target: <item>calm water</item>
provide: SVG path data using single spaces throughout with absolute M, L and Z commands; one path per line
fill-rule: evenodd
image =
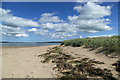
M 0 47 L 10 47 L 23 46 L 39 46 L 52 45 L 60 45 L 60 43 L 38 43 L 33 42 L 29 43 L 0 43 Z

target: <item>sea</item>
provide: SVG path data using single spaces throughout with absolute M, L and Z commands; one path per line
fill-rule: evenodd
M 0 43 L 0 47 L 17 47 L 30 46 L 41 46 L 54 45 L 60 45 L 62 43 L 47 43 L 35 42 L 30 42 L 18 43 L 20 42 L 14 43 L 9 43 L 11 42 L 7 43 Z

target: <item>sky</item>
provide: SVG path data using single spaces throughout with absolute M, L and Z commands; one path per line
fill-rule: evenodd
M 2 18 L 2 20 L 0 20 L 0 30 L 2 34 L 2 40 L 1 38 L 2 41 L 19 42 L 41 42 L 58 41 L 67 40 L 65 39 L 84 38 L 89 37 L 110 36 L 117 35 L 118 33 L 118 3 L 116 2 L 106 2 L 100 3 L 88 2 L 84 3 L 76 2 L 3 2 L 2 4 L 2 8 L 0 8 L 0 18 Z

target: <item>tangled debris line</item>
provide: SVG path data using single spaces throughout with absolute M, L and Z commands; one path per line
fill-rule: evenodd
M 116 71 L 120 73 L 120 61 L 118 61 L 115 63 L 111 65 L 115 66 Z
M 62 80 L 60 79 L 69 79 L 69 80 L 74 78 L 74 80 L 77 79 L 84 78 L 88 79 L 86 78 L 101 78 L 105 80 L 115 80 L 117 79 L 112 76 L 113 75 L 110 70 L 105 68 L 105 69 L 96 68 L 95 65 L 98 64 L 104 64 L 103 62 L 92 60 L 94 59 L 84 58 L 77 58 L 63 52 L 62 53 L 62 49 L 61 48 L 57 46 L 58 47 L 55 47 L 46 51 L 48 52 L 46 53 L 38 56 L 44 57 L 44 61 L 43 59 L 42 63 L 46 63 L 51 62 L 55 64 L 55 67 L 52 69 L 57 71 L 60 73 L 57 75 L 58 79 Z

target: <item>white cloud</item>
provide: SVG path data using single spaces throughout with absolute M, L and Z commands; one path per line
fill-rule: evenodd
M 57 24 L 51 23 L 45 23 L 47 24 L 42 24 L 41 26 L 43 29 L 54 30 L 53 32 L 50 32 L 50 36 L 57 39 L 60 38 L 64 38 L 73 36 L 77 34 L 77 30 L 76 25 L 69 23 L 55 23 Z
M 38 34 L 42 36 L 48 35 L 48 30 L 41 29 L 31 28 L 33 29 L 28 29 L 28 32 L 32 32 L 36 34 Z
M 68 20 L 73 21 L 74 21 L 79 18 L 77 17 L 79 16 L 73 15 L 75 16 L 68 16 Z
M 32 29 L 27 30 L 30 32 L 36 32 L 38 30 L 36 28 L 32 28 Z
M 45 23 L 58 22 L 63 22 L 63 20 L 59 20 L 61 19 L 57 16 L 54 16 L 54 13 L 43 13 L 41 16 L 41 18 L 39 20 L 40 23 Z
M 101 6 L 97 4 L 90 2 L 89 2 L 83 6 L 75 6 L 74 9 L 75 10 L 78 12 L 80 12 L 79 18 L 82 19 L 83 18 L 84 19 L 88 19 L 86 20 L 90 19 L 94 19 L 101 18 L 105 16 L 109 16 L 111 13 L 110 8 L 111 10 L 111 6 L 106 6 L 108 7 L 102 6 Z
M 17 34 L 14 36 L 19 37 L 28 37 L 28 34 Z
M 15 28 L 13 27 L 0 24 L 0 28 L 1 34 L 8 36 L 17 37 L 28 37 L 28 34 L 25 33 L 24 30 L 23 30 L 20 28 Z
M 109 34 L 107 35 L 101 35 L 91 36 L 87 36 L 90 38 L 101 37 L 111 37 L 115 35 L 116 34 Z
M 25 26 L 34 27 L 38 27 L 39 25 L 37 22 L 27 19 L 15 16 L 14 17 L 11 13 L 11 10 L 7 10 L 0 8 L 0 16 L 1 14 L 0 18 L 2 18 L 2 22 L 6 23 L 5 24 L 5 25 L 13 27 L 18 27 Z
M 77 3 L 85 2 L 83 3 L 88 2 L 104 2 L 101 0 L 76 0 Z M 104 1 L 105 1 L 106 0 L 104 0 Z
M 111 6 L 100 6 L 99 4 L 91 3 L 93 2 L 89 2 L 85 4 L 83 5 L 85 6 L 80 5 L 82 6 L 76 6 L 72 9 L 77 10 L 78 13 L 81 13 L 77 16 L 78 15 L 68 16 L 69 23 L 68 21 L 68 23 L 64 21 L 60 23 L 59 24 L 60 20 L 61 19 L 56 20 L 52 19 L 54 13 L 50 14 L 52 13 L 46 13 L 42 14 L 42 18 L 46 20 L 40 20 L 44 22 L 43 23 L 39 25 L 41 26 L 40 27 L 49 31 L 50 30 L 55 30 L 52 32 L 50 32 L 51 37 L 58 39 L 59 38 L 64 38 L 73 36 L 80 32 L 90 33 L 94 33 L 107 30 L 111 30 L 113 29 L 109 26 L 107 25 L 109 24 L 111 20 L 107 18 L 103 18 L 106 16 L 110 16 L 111 14 Z M 56 22 L 56 23 L 53 22 L 57 21 Z
M 52 38 L 57 39 L 61 39 L 71 37 L 75 35 L 76 34 L 71 34 L 64 32 L 52 32 L 54 33 L 49 33 Z
M 101 31 L 110 30 L 111 30 L 113 29 L 109 26 L 106 25 L 110 23 L 110 19 L 106 18 L 103 17 L 108 16 L 112 15 L 111 14 L 111 6 L 101 6 L 97 4 L 90 2 L 87 3 L 83 5 L 85 6 L 80 5 L 82 6 L 76 6 L 75 5 L 74 10 L 77 10 L 77 12 L 81 13 L 77 16 L 73 15 L 75 16 L 68 16 L 69 22 L 70 20 L 72 24 L 73 23 L 77 25 L 77 27 L 79 30 L 80 31 L 87 33 L 93 33 Z
M 48 36 L 48 30 L 41 29 L 37 29 L 39 30 L 35 33 L 40 35 L 43 36 Z
M 0 22 L 4 24 L 3 25 L 1 24 L 0 23 L 1 32 L 3 35 L 17 37 L 28 37 L 28 34 L 25 33 L 25 30 L 21 29 L 21 27 L 27 27 L 25 26 L 32 27 L 38 27 L 39 25 L 37 22 L 27 19 L 15 16 L 11 14 L 12 11 L 11 10 L 7 10 L 0 8 L 0 18 L 1 18 Z
M 78 36 L 81 38 L 82 38 L 82 36 Z
M 76 25 L 68 23 L 54 23 L 56 24 L 52 23 L 48 23 L 44 24 L 41 24 L 41 27 L 44 29 L 53 29 L 57 32 L 70 32 L 75 33 L 76 31 Z
M 108 30 L 112 30 L 112 28 L 106 25 L 110 22 L 107 22 L 103 21 L 105 22 L 101 21 L 101 19 L 98 20 L 76 20 L 76 22 L 75 22 L 77 25 L 77 27 L 79 30 L 87 33 L 88 31 L 88 33 L 91 32 L 96 32 Z
M 76 5 L 73 9 L 75 10 L 80 14 L 78 15 L 69 16 L 67 17 L 69 21 L 64 21 L 57 16 L 56 17 L 55 13 L 43 13 L 41 16 L 41 17 L 38 22 L 31 20 L 15 16 L 10 13 L 12 12 L 11 10 L 7 10 L 0 8 L 0 14 L 2 14 L 2 21 L 0 21 L 4 23 L 4 24 L 2 28 L 3 30 L 3 34 L 5 35 L 19 37 L 28 37 L 28 33 L 27 35 L 26 32 L 32 32 L 34 34 L 38 34 L 44 36 L 50 36 L 56 39 L 71 37 L 78 34 L 78 33 L 82 32 L 89 33 L 93 33 L 108 30 L 112 30 L 112 29 L 109 25 L 111 20 L 107 18 L 103 18 L 106 16 L 110 16 L 111 14 L 111 6 L 102 6 L 98 4 L 91 2 L 89 2 L 83 5 L 77 6 Z M 26 31 L 21 29 L 21 27 L 38 27 L 41 29 L 33 28 L 29 29 Z M 82 38 L 82 36 L 79 37 Z
M 83 2 L 100 2 L 98 3 L 105 2 L 119 2 L 120 0 L 77 0 L 75 1 L 79 3 L 80 1 L 80 3 Z

